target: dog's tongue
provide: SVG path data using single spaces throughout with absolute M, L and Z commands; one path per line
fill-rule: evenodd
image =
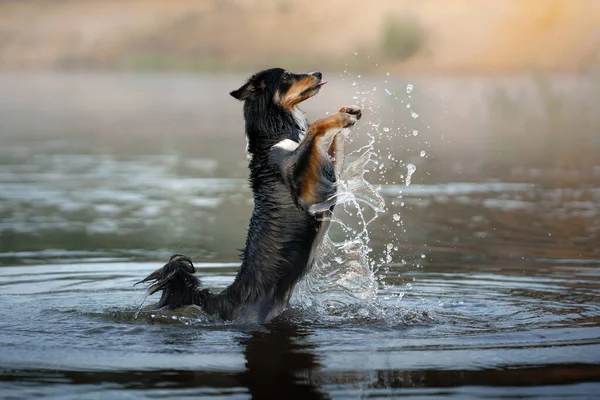
M 326 80 L 324 81 L 322 81 L 318 83 L 318 87 L 319 86 L 325 85 L 328 81 Z

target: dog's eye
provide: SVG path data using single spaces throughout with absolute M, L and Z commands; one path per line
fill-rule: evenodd
M 284 73 L 282 77 L 283 81 L 287 81 L 286 82 L 290 80 L 291 78 L 290 74 L 286 73 Z

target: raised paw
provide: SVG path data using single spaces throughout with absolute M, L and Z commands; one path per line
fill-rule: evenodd
M 341 120 L 341 125 L 343 128 L 347 128 L 352 126 L 355 125 L 358 120 L 358 118 L 354 115 L 348 113 L 342 112 L 339 113 Z
M 357 120 L 361 120 L 360 119 L 362 115 L 362 111 L 359 106 L 355 105 L 351 105 L 349 106 L 341 107 L 340 112 L 350 114 L 355 116 Z

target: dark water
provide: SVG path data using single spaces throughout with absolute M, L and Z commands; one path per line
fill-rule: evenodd
M 325 258 L 315 291 L 303 286 L 291 309 L 266 326 L 242 325 L 211 320 L 190 309 L 177 313 L 135 313 L 144 299 L 144 289 L 131 287 L 176 251 L 192 256 L 206 285 L 219 291 L 233 279 L 252 204 L 246 178 L 240 105 L 226 96 L 243 78 L 162 75 L 46 74 L 2 73 L 0 85 L 0 398 L 154 398 L 171 397 L 244 398 L 480 398 L 593 399 L 600 389 L 600 158 L 597 117 L 578 106 L 597 104 L 593 78 L 557 77 L 541 83 L 532 79 L 408 78 L 337 76 L 306 108 L 313 119 L 346 103 L 362 102 L 366 115 L 352 135 L 354 150 L 374 139 L 374 155 L 366 177 L 385 201 L 385 208 L 368 226 L 368 242 L 351 203 L 344 218 L 348 231 L 335 226 L 331 236 L 342 242 L 361 236 L 370 260 L 358 266 L 335 254 Z M 363 204 L 366 221 L 375 215 Z M 410 164 L 416 169 L 405 186 Z

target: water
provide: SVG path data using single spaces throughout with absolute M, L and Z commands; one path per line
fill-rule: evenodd
M 508 144 L 481 138 L 482 110 L 476 95 L 487 83 L 476 80 L 410 79 L 412 104 L 423 120 L 413 120 L 405 106 L 393 108 L 385 89 L 400 94 L 408 83 L 399 79 L 384 88 L 379 78 L 345 79 L 305 105 L 311 117 L 333 111 L 360 87 L 381 87 L 376 96 L 364 93 L 366 115 L 356 128 L 349 148 L 357 150 L 374 138 L 373 158 L 366 176 L 382 199 L 362 185 L 363 225 L 352 200 L 347 202 L 343 223 L 332 224 L 331 256 L 320 259 L 326 265 L 288 311 L 266 326 L 241 325 L 210 320 L 191 308 L 175 314 L 137 312 L 146 292 L 132 285 L 179 251 L 192 257 L 206 285 L 217 290 L 225 288 L 237 273 L 237 249 L 243 246 L 250 209 L 240 105 L 226 97 L 243 77 L 83 74 L 4 74 L 0 74 L 0 387 L 1 398 L 149 398 L 153 397 L 274 398 L 486 398 L 593 399 L 600 388 L 600 170 L 598 147 L 589 146 L 572 158 L 573 146 L 556 151 L 552 146 L 514 146 L 529 156 L 519 158 L 505 151 Z M 552 84 L 578 98 L 589 82 L 561 77 Z M 362 238 L 357 248 L 368 252 L 370 263 L 349 257 L 359 254 L 335 246 L 353 237 Z M 467 107 L 472 115 L 459 126 L 441 127 Z M 542 140 L 542 133 L 528 130 L 529 140 Z M 518 138 L 507 132 L 503 139 L 516 145 Z M 507 120 L 505 126 L 518 127 L 519 121 Z M 597 125 L 578 126 L 594 132 Z M 517 81 L 518 91 L 529 84 Z M 453 92 L 452 102 L 442 100 Z

